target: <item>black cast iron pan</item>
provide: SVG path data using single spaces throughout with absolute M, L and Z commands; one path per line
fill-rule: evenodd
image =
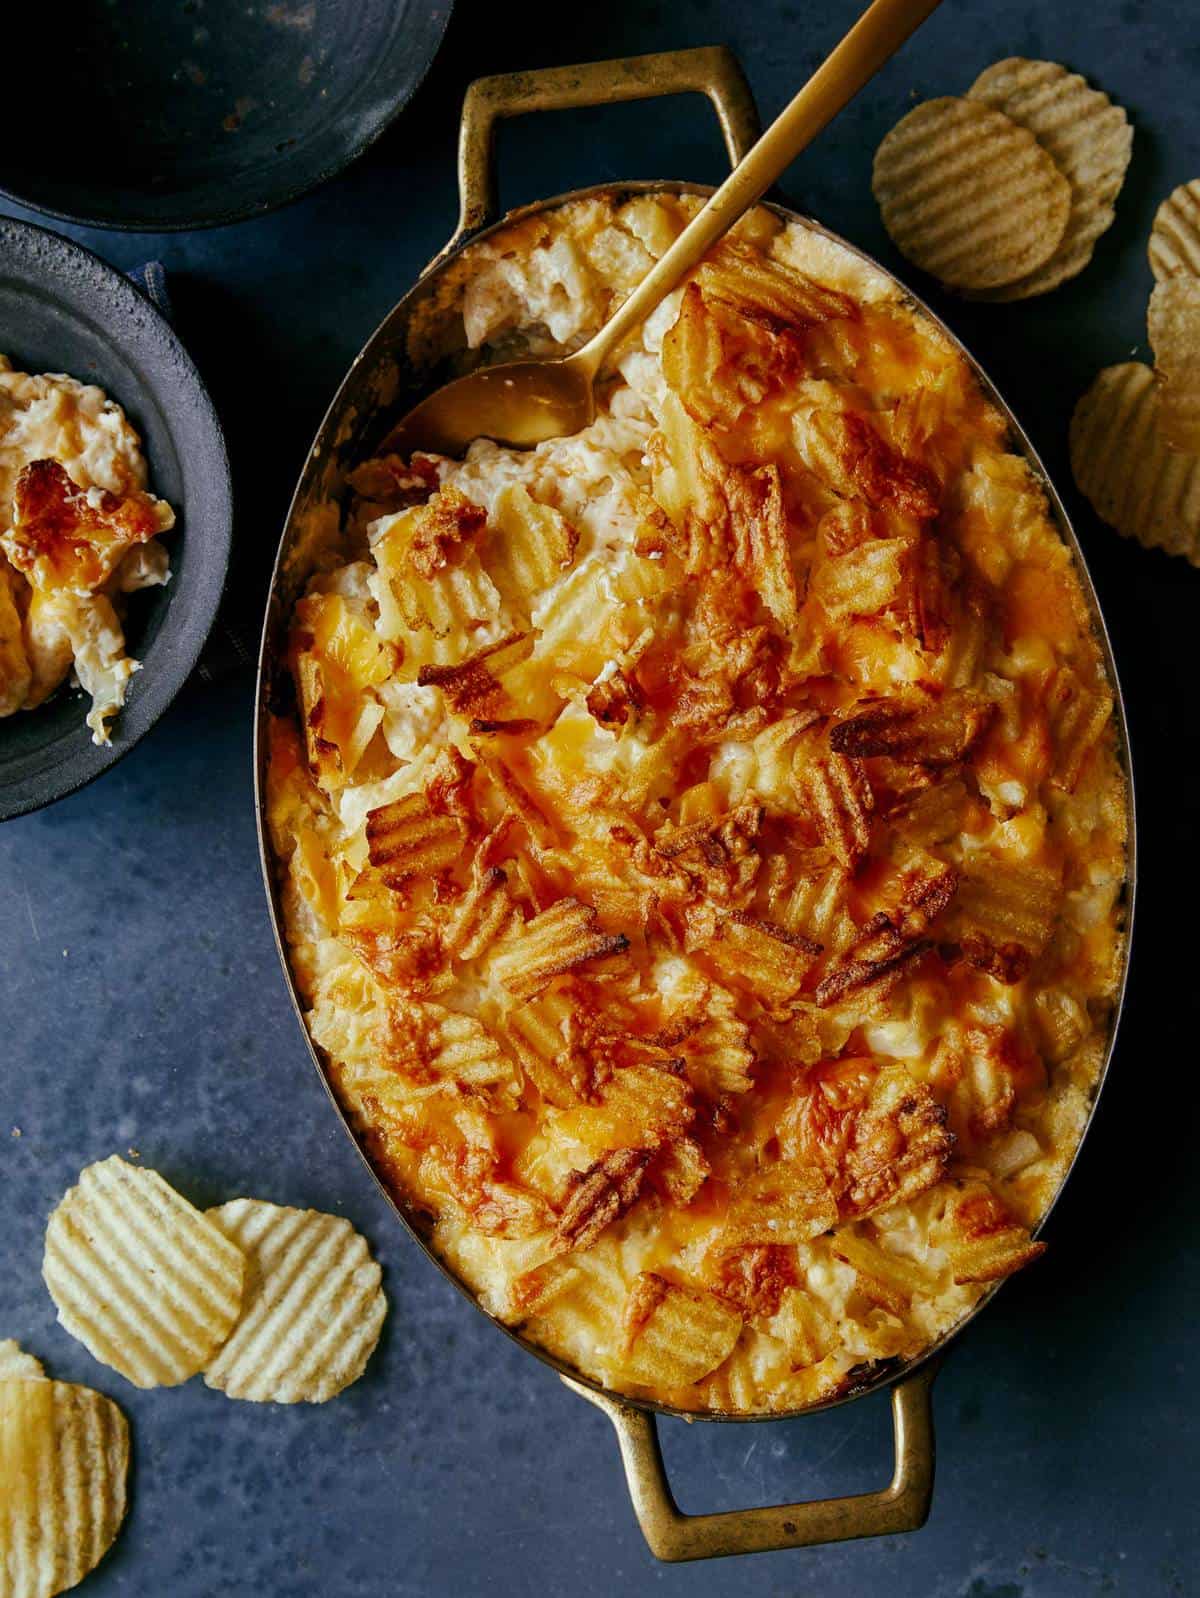
M 69 0 L 24 9 L 22 67 L 5 74 L 6 123 L 21 132 L 0 148 L 0 192 L 53 216 L 93 225 L 159 231 L 234 222 L 292 199 L 340 171 L 369 145 L 410 99 L 436 55 L 453 0 L 170 0 Z M 62 114 L 46 112 L 47 83 Z
M 84 785 L 124 755 L 163 713 L 193 668 L 215 617 L 229 558 L 232 516 L 230 476 L 223 437 L 214 409 L 192 361 L 165 319 L 127 278 L 79 246 L 41 228 L 0 218 L 0 349 L 18 370 L 62 372 L 100 386 L 122 406 L 141 436 L 153 490 L 173 504 L 178 520 L 166 538 L 173 575 L 168 585 L 132 595 L 125 629 L 129 652 L 144 665 L 130 682 L 127 703 L 111 723 L 111 745 L 95 746 L 85 722 L 87 697 L 64 687 L 39 708 L 0 719 L 0 821 L 36 809 Z

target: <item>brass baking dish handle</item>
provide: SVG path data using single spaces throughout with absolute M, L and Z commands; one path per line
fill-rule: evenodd
M 892 1407 L 895 1441 L 895 1467 L 890 1485 L 876 1492 L 831 1499 L 697 1515 L 681 1513 L 672 1495 L 659 1443 L 654 1415 L 610 1394 L 600 1392 L 563 1376 L 566 1385 L 607 1414 L 616 1431 L 633 1506 L 650 1551 L 660 1560 L 675 1562 L 802 1547 L 915 1530 L 927 1520 L 932 1497 L 935 1455 L 931 1394 L 937 1361 L 930 1361 L 892 1387 Z
M 736 165 L 757 141 L 761 126 L 750 87 L 735 55 L 725 46 L 711 46 L 607 61 L 488 76 L 471 83 L 465 96 L 461 121 L 458 166 L 461 213 L 455 233 L 438 259 L 498 217 L 498 202 L 494 157 L 495 127 L 500 120 L 538 111 L 578 108 L 692 92 L 705 93 L 714 107 L 732 165 Z

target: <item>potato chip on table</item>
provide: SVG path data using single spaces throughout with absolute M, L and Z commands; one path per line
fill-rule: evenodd
M 1127 363 L 1104 369 L 1076 407 L 1070 427 L 1070 455 L 1076 483 L 1101 517 L 1122 535 L 1200 564 L 1200 458 L 1171 450 L 1162 431 L 1160 393 L 1151 369 L 1140 363 Z
M 1152 226 L 1148 250 L 1149 261 L 1155 278 L 1160 281 L 1182 274 L 1200 277 L 1200 179 L 1195 179 L 1176 188 L 1159 207 Z
M 235 1330 L 204 1371 L 206 1384 L 233 1397 L 257 1402 L 320 1403 L 332 1398 L 361 1375 L 377 1343 L 387 1311 L 380 1270 L 365 1241 L 345 1219 L 243 1197 L 208 1211 L 209 1219 L 246 1255 L 247 1267 L 245 1305 Z
M 113 1157 L 86 1168 L 52 1214 L 46 1232 L 43 1274 L 62 1325 L 98 1359 L 141 1388 L 181 1383 L 202 1370 L 236 1323 L 242 1300 L 244 1260 L 239 1248 L 156 1173 Z
M 966 290 L 988 290 L 1017 282 L 1049 262 L 1063 239 L 1071 212 L 1071 185 L 1033 134 L 998 111 L 975 100 L 944 97 L 924 102 L 903 118 L 880 143 L 873 167 L 873 189 L 890 236 L 907 259 L 951 286 Z
M 50 1598 L 73 1587 L 95 1567 L 111 1545 L 125 1513 L 129 1442 L 125 1418 L 114 1402 L 87 1388 L 44 1380 L 0 1380 L 0 1593 L 5 1598 Z
M 1020 299 L 1047 292 L 1080 273 L 1090 260 L 1097 241 L 1114 220 L 1114 204 L 1123 184 L 1132 151 L 1133 130 L 1124 111 L 1080 76 L 1053 62 L 1011 58 L 993 64 L 976 79 L 967 98 L 989 105 L 1032 133 L 1068 180 L 1072 194 L 1065 235 L 1050 258 L 1028 275 L 984 294 L 998 300 Z
M 1200 454 L 1200 279 L 1181 273 L 1155 285 L 1148 307 L 1148 332 L 1155 359 L 1155 374 L 1161 386 L 1160 406 L 1161 432 L 1170 446 L 1187 454 Z
M 0 1382 L 11 1380 L 45 1380 L 45 1372 L 39 1361 L 27 1353 L 12 1339 L 0 1340 Z

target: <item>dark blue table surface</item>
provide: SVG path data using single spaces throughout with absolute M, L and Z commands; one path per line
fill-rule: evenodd
M 249 677 L 193 685 L 127 760 L 91 789 L 0 831 L 0 1336 L 16 1336 L 63 1378 L 92 1383 L 124 1405 L 136 1439 L 132 1510 L 120 1541 L 86 1590 L 151 1598 L 500 1594 L 876 1595 L 910 1598 L 1059 1598 L 1200 1593 L 1196 1498 L 1200 1413 L 1191 1361 L 1199 1301 L 1197 1106 L 1195 939 L 1200 572 L 1116 539 L 1074 493 L 1065 457 L 1069 409 L 1100 365 L 1145 355 L 1146 237 L 1158 200 L 1200 170 L 1200 46 L 1194 0 L 950 0 L 786 177 L 789 197 L 924 288 L 887 242 L 868 185 L 877 141 L 916 98 L 964 91 L 982 67 L 1005 54 L 1049 55 L 1085 73 L 1127 107 L 1138 131 L 1117 219 L 1082 278 L 1038 302 L 989 308 L 931 296 L 1011 399 L 1077 515 L 1130 701 L 1143 836 L 1140 930 L 1123 1035 L 1094 1131 L 1051 1226 L 1047 1260 L 1010 1285 L 954 1349 L 936 1385 L 939 1478 L 928 1528 L 905 1538 L 697 1566 L 662 1568 L 647 1554 L 629 1507 L 608 1422 L 483 1322 L 404 1236 L 327 1106 L 286 1000 L 263 904 L 251 801 Z M 765 115 L 773 115 L 854 16 L 855 4 L 710 0 L 529 8 L 460 0 L 443 53 L 413 105 L 369 155 L 334 183 L 282 212 L 231 229 L 153 238 L 63 228 L 125 268 L 157 255 L 172 275 L 179 321 L 227 424 L 238 492 L 235 583 L 255 609 L 293 481 L 326 402 L 360 344 L 452 228 L 455 121 L 466 82 L 485 72 L 723 41 L 739 51 Z M 140 1394 L 61 1331 L 38 1274 L 45 1216 L 84 1163 L 130 1146 L 202 1204 L 244 1193 L 346 1213 L 369 1235 L 383 1263 L 393 1312 L 366 1377 L 330 1406 L 290 1409 L 235 1404 L 202 1386 Z M 663 1425 L 666 1458 L 685 1509 L 717 1508 L 872 1489 L 891 1471 L 888 1400 L 877 1397 L 805 1420 L 755 1426 Z M 504 201 L 511 204 L 609 178 L 719 179 L 722 148 L 703 100 L 693 98 L 513 123 L 501 135 Z

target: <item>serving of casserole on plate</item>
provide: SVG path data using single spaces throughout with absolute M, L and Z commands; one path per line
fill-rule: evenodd
M 124 703 L 127 683 L 141 663 L 128 657 L 120 615 L 127 595 L 142 588 L 165 585 L 170 577 L 168 550 L 157 538 L 175 525 L 172 507 L 146 491 L 147 471 L 140 440 L 121 408 L 98 387 L 60 373 L 36 374 L 14 371 L 8 358 L 0 353 L 0 717 L 40 706 L 72 672 L 92 701 L 85 720 L 97 745 L 111 742 L 108 724 Z
M 352 473 L 349 504 L 328 509 L 323 556 L 291 614 L 286 654 L 295 694 L 272 718 L 267 807 L 291 966 L 333 1087 L 390 1190 L 484 1307 L 583 1376 L 629 1396 L 699 1413 L 791 1412 L 853 1390 L 890 1361 L 910 1361 L 965 1317 L 990 1285 L 1042 1252 L 1032 1236 L 1073 1158 L 1105 1059 L 1122 968 L 1127 800 L 1104 656 L 1082 581 L 1037 481 L 961 351 L 888 277 L 820 232 L 761 210 L 748 219 L 624 349 L 589 430 L 523 454 L 478 442 L 463 462 L 378 455 Z M 658 192 L 577 200 L 495 231 L 452 261 L 438 294 L 455 305 L 466 345 L 489 356 L 577 347 L 681 229 L 696 200 Z
M 72 241 L 25 222 L 0 217 L 0 820 L 31 812 L 76 790 L 121 760 L 157 721 L 190 675 L 214 621 L 228 563 L 232 528 L 232 490 L 221 426 L 199 373 L 167 319 L 131 279 Z

